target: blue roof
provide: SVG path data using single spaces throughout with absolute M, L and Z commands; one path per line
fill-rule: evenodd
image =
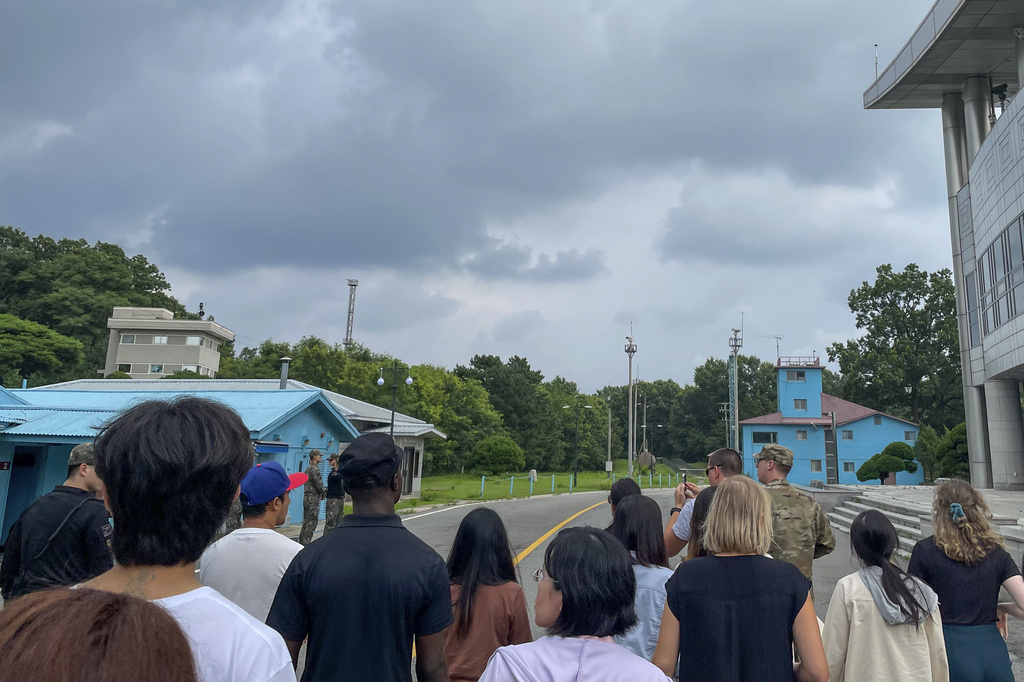
M 15 405 L 26 404 L 25 400 L 19 397 L 4 387 L 0 386 L 0 405 L 9 405 L 13 404 Z
M 100 412 L 114 415 L 136 404 L 150 400 L 171 400 L 186 395 L 212 400 L 228 406 L 238 413 L 251 432 L 257 434 L 275 427 L 309 406 L 318 402 L 338 420 L 353 438 L 360 435 L 319 389 L 282 391 L 276 390 L 254 391 L 110 391 L 20 390 L 10 393 L 33 406 L 54 409 L 52 429 L 56 429 L 62 414 L 66 420 L 69 412 L 79 411 L 95 413 Z M 2 433 L 16 433 L 15 428 L 7 428 Z M 25 424 L 16 428 L 35 428 Z
M 92 439 L 106 423 L 117 416 L 118 412 L 102 410 L 82 410 L 41 408 L 29 406 L 12 407 L 8 406 L 0 406 L 0 424 L 10 424 L 7 428 L 0 429 L 0 434 L 7 435 L 77 437 Z

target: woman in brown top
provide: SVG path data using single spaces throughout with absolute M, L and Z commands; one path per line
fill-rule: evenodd
M 446 632 L 446 651 L 450 680 L 454 682 L 477 681 L 482 674 L 490 657 L 498 647 L 532 642 L 532 634 L 523 590 L 517 581 L 511 545 L 505 528 L 498 514 L 488 508 L 479 508 L 470 512 L 463 520 L 456 535 L 447 563 L 450 581 L 454 622 Z

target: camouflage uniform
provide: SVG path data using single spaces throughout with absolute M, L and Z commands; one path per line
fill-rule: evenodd
M 335 528 L 340 519 L 344 516 L 344 488 L 341 476 L 340 471 L 334 469 L 332 464 L 332 468 L 328 475 L 328 480 L 327 487 L 325 533 Z M 330 463 L 339 460 L 339 454 L 333 454 L 328 458 Z
M 770 553 L 773 558 L 789 562 L 798 568 L 807 578 L 812 580 L 812 560 L 830 554 L 835 548 L 835 539 L 829 522 L 820 506 L 809 496 L 795 489 L 784 478 L 766 483 L 765 488 L 772 500 L 774 530 Z M 757 456 L 787 466 L 792 466 L 793 454 L 788 448 L 774 444 L 765 446 Z
M 311 542 L 318 524 L 320 499 L 325 495 L 320 470 L 318 466 L 311 463 L 304 472 L 309 477 L 304 489 L 303 506 L 303 522 L 300 533 L 299 540 L 300 544 L 307 545 Z

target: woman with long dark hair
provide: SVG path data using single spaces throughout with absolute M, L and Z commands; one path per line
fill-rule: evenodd
M 863 566 L 858 572 L 847 576 L 837 583 L 829 607 L 822 636 L 832 682 L 867 680 L 878 682 L 932 682 L 948 680 L 948 669 L 937 596 L 923 581 L 908 575 L 891 560 L 899 539 L 895 526 L 885 515 L 875 509 L 857 515 L 850 527 L 851 547 Z
M 446 631 L 446 651 L 450 681 L 457 682 L 478 680 L 497 647 L 533 641 L 523 590 L 517 580 L 512 549 L 505 527 L 498 514 L 489 508 L 480 507 L 467 514 L 460 525 L 447 561 L 450 582 L 454 622 Z
M 708 552 L 704 545 L 704 526 L 717 486 L 712 486 L 701 491 L 695 499 L 691 519 L 691 533 L 687 548 L 687 560 L 709 556 Z
M 666 599 L 665 584 L 674 572 L 669 568 L 662 529 L 662 514 L 659 504 L 650 497 L 637 495 L 624 498 L 618 506 L 611 532 L 630 553 L 637 586 L 634 602 L 638 621 L 636 625 L 624 634 L 616 636 L 614 640 L 635 654 L 648 660 L 652 657 L 657 642 L 661 619 Z
M 966 482 L 955 479 L 938 484 L 933 499 L 934 535 L 923 539 L 914 547 L 908 569 L 910 574 L 920 578 L 938 595 L 950 682 L 1010 682 L 1014 679 L 1006 645 L 996 624 L 1006 613 L 1018 618 L 1024 617 L 1024 581 L 1018 568 L 1003 546 L 1003 540 L 990 523 L 992 515 L 982 495 Z M 1000 588 L 1005 588 L 1015 601 L 1003 604 L 998 603 Z

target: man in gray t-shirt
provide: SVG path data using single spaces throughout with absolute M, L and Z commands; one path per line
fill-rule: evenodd
M 678 486 L 675 491 L 675 505 L 671 511 L 669 521 L 664 531 L 664 537 L 668 557 L 674 557 L 685 548 L 690 538 L 690 524 L 695 500 L 700 491 L 699 487 L 692 483 L 688 482 Z M 742 473 L 742 460 L 738 452 L 727 447 L 712 452 L 708 457 L 707 477 L 710 486 L 716 486 L 727 478 Z

